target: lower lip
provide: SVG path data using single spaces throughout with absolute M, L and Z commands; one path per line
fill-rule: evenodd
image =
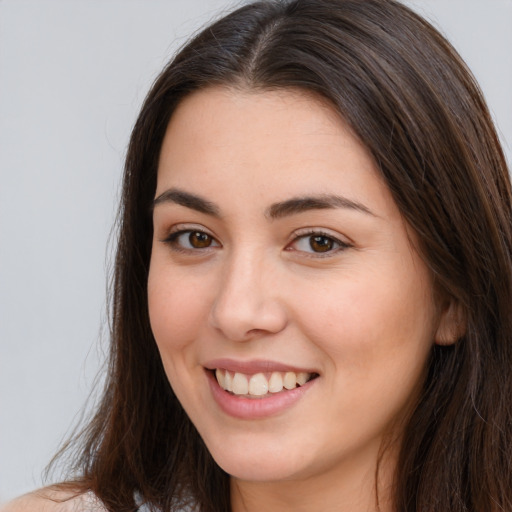
M 291 390 L 288 390 L 273 394 L 269 394 L 261 398 L 256 398 L 252 399 L 231 394 L 220 387 L 212 371 L 207 371 L 210 388 L 214 399 L 222 411 L 227 414 L 236 418 L 250 420 L 268 417 L 276 415 L 290 408 L 303 398 L 305 394 L 314 384 L 317 378 L 312 380 L 301 386 Z

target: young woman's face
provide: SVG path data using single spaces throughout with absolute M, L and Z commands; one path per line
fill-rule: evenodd
M 148 287 L 151 325 L 170 384 L 219 466 L 241 481 L 276 481 L 368 473 L 371 479 L 381 443 L 385 435 L 396 434 L 422 381 L 428 356 L 442 316 L 434 303 L 431 279 L 425 265 L 411 245 L 412 236 L 368 153 L 329 106 L 314 97 L 294 91 L 247 92 L 213 88 L 190 95 L 179 105 L 168 127 L 160 157 L 154 211 L 154 236 Z

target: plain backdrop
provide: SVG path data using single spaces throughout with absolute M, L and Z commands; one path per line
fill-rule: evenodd
M 233 4 L 224 0 L 0 0 L 0 502 L 41 485 L 42 470 L 77 419 L 100 367 L 108 340 L 106 325 L 106 278 L 113 251 L 108 241 L 117 205 L 118 187 L 129 134 L 142 101 L 152 81 L 174 51 L 185 42 L 186 37 Z M 410 4 L 440 28 L 466 60 L 482 86 L 498 126 L 510 163 L 512 159 L 512 0 L 410 0 Z

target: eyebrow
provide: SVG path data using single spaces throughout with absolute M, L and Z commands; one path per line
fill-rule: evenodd
M 341 208 L 354 210 L 369 215 L 376 216 L 368 207 L 361 203 L 338 195 L 327 194 L 325 195 L 305 196 L 293 198 L 273 204 L 266 210 L 265 215 L 272 219 L 277 219 L 301 213 L 312 210 L 331 209 Z M 172 188 L 165 191 L 153 200 L 152 208 L 164 203 L 173 203 L 216 217 L 220 217 L 220 208 L 212 202 L 205 199 L 199 196 L 176 188 Z
M 174 188 L 165 191 L 153 200 L 152 206 L 153 210 L 157 205 L 164 203 L 173 203 L 216 217 L 220 217 L 220 209 L 213 203 L 199 196 Z
M 342 208 L 355 210 L 369 215 L 376 216 L 368 207 L 361 203 L 338 195 L 331 195 L 306 196 L 291 199 L 271 205 L 265 214 L 272 219 L 277 219 L 311 210 L 329 209 Z

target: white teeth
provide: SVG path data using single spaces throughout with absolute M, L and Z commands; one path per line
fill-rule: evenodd
M 307 383 L 311 379 L 311 374 L 304 372 L 273 372 L 270 374 L 258 373 L 251 376 L 241 373 L 236 372 L 232 373 L 218 368 L 215 372 L 217 381 L 224 390 L 231 392 L 236 395 L 243 395 L 259 397 L 265 396 L 269 393 L 279 393 L 284 389 L 288 390 L 295 389 L 297 385 L 301 386 Z
M 248 394 L 249 389 L 247 377 L 243 374 L 239 373 L 235 373 L 233 378 L 232 385 L 232 392 L 237 395 L 243 395 Z
M 269 384 L 266 378 L 261 372 L 252 376 L 249 381 L 249 386 L 248 390 L 250 395 L 258 396 L 262 396 L 267 394 L 269 388 Z
M 225 375 L 224 377 L 225 381 L 225 385 L 223 386 L 219 383 L 224 389 L 228 391 L 233 392 L 233 377 L 231 373 L 227 371 L 225 371 Z
M 227 373 L 229 372 L 223 372 L 222 370 L 218 369 L 216 369 L 215 374 L 217 380 L 220 386 L 224 389 L 226 389 L 225 377 L 224 373 L 228 374 Z
M 281 373 L 277 372 L 273 372 L 269 380 L 268 388 L 270 392 L 275 393 L 282 391 L 283 387 L 283 379 Z
M 286 389 L 290 390 L 295 388 L 296 386 L 297 381 L 297 377 L 295 373 L 293 372 L 286 372 L 283 379 L 283 385 Z
M 299 372 L 296 379 L 298 384 L 301 386 L 305 384 L 308 380 L 309 376 L 308 373 L 304 372 Z

